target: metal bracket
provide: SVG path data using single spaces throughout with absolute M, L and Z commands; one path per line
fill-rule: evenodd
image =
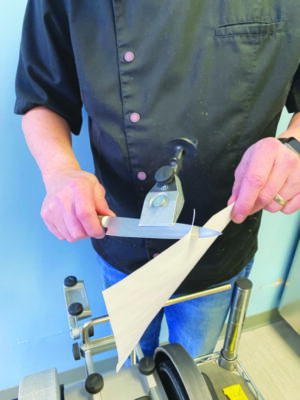
M 68 316 L 68 320 L 70 332 L 72 339 L 76 339 L 80 338 L 81 334 L 81 326 L 79 326 L 78 322 L 89 317 L 92 315 L 88 299 L 83 281 L 77 281 L 76 277 L 70 276 L 64 280 L 64 293 Z M 77 312 L 72 312 L 73 306 L 77 306 Z
M 168 145 L 169 149 L 172 148 L 175 153 L 170 162 L 170 165 L 161 167 L 156 171 L 155 176 L 156 184 L 150 191 L 145 198 L 142 211 L 139 226 L 169 226 L 174 224 L 177 220 L 182 210 L 184 203 L 184 197 L 180 180 L 178 174 L 182 166 L 183 158 L 187 155 L 188 157 L 196 155 L 197 149 L 197 139 L 179 138 L 170 141 Z

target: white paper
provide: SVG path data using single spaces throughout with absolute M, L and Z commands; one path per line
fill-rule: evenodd
M 118 372 L 142 336 L 147 327 L 159 311 L 176 290 L 198 261 L 218 237 L 199 238 L 197 228 L 191 226 L 191 231 L 180 240 L 153 259 L 121 281 L 109 288 L 103 291 L 103 294 L 116 343 L 118 355 L 118 362 L 116 370 Z M 222 232 L 231 219 L 232 204 L 213 216 L 204 226 Z

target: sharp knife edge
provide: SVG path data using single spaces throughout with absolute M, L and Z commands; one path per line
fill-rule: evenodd
M 106 234 L 113 236 L 128 237 L 150 238 L 159 239 L 179 239 L 186 235 L 191 229 L 192 225 L 176 223 L 176 224 L 169 226 L 139 226 L 139 219 L 119 217 L 99 216 L 99 218 L 103 227 L 107 228 Z M 221 233 L 211 229 L 199 227 L 194 227 L 199 229 L 199 237 L 209 237 L 222 235 Z

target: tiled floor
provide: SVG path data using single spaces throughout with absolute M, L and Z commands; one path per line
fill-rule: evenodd
M 243 333 L 241 339 L 239 349 L 239 357 L 240 361 L 245 368 L 255 384 L 266 400 L 300 400 L 300 338 L 292 328 L 283 320 L 276 323 Z

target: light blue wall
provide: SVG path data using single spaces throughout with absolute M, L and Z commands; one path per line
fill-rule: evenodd
M 251 276 L 254 285 L 249 304 L 248 315 L 252 315 L 266 311 L 278 306 L 279 301 L 284 287 L 284 282 L 286 278 L 294 256 L 295 250 L 299 241 L 300 233 L 300 212 L 288 216 L 281 213 L 273 214 L 266 212 L 263 215 L 262 224 L 259 235 L 259 250 L 256 256 Z M 286 128 L 290 119 L 290 115 L 284 110 L 279 124 L 277 134 L 282 133 Z M 299 261 L 299 269 L 300 267 L 300 259 Z
M 94 254 L 88 241 L 83 241 L 73 244 L 59 241 L 50 235 L 41 220 L 39 213 L 44 191 L 39 172 L 26 147 L 21 130 L 19 117 L 13 115 L 14 93 L 14 82 L 22 20 L 26 2 L 22 0 L 12 0 L 8 2 L 2 2 L 0 32 L 0 158 L 0 268 L 1 273 L 0 286 L 0 306 L 1 318 L 0 341 L 1 350 L 0 363 L 0 390 L 16 385 L 23 376 L 55 366 L 59 372 L 80 366 L 73 361 L 62 289 L 62 283 L 65 276 L 73 273 L 85 281 L 94 316 L 98 316 L 105 312 L 100 292 L 101 282 Z M 285 277 L 291 254 L 295 245 L 300 214 L 287 217 L 283 215 L 265 215 L 260 236 L 260 248 L 252 275 L 255 285 L 249 312 L 253 314 L 267 310 L 276 306 L 282 285 L 276 286 L 278 279 Z M 83 167 L 92 171 L 91 161 L 86 128 L 80 138 L 74 140 L 75 149 Z

